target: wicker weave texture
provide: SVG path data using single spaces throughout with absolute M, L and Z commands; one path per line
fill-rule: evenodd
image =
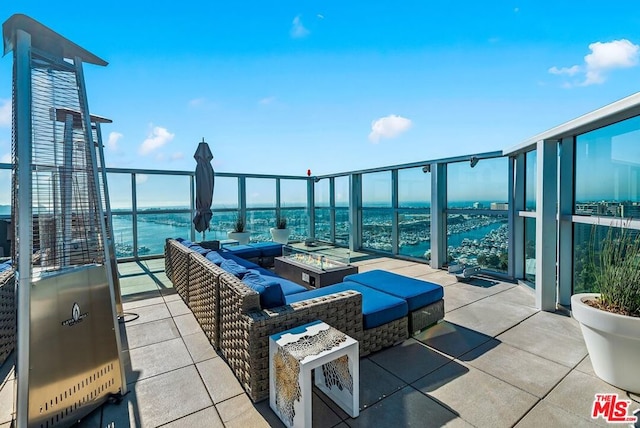
M 165 273 L 168 279 L 173 283 L 173 265 L 171 257 L 172 253 L 171 252 L 171 241 L 177 242 L 169 238 L 165 239 L 164 253 L 164 257 Z
M 208 339 L 215 349 L 219 349 L 219 303 L 218 278 L 224 271 L 196 252 L 189 254 L 190 260 L 188 278 L 188 286 L 189 306 Z
M 409 330 L 411 334 L 415 334 L 424 329 L 436 323 L 444 318 L 444 300 L 440 298 L 440 300 L 414 311 L 409 314 Z
M 11 352 L 14 350 L 16 342 L 16 318 L 15 295 L 15 273 L 11 270 L 0 273 L 0 365 L 2 365 Z
M 172 279 L 173 284 L 176 291 L 180 296 L 184 302 L 188 304 L 188 288 L 189 256 L 193 251 L 187 248 L 175 240 L 170 240 L 166 242 L 171 265 Z

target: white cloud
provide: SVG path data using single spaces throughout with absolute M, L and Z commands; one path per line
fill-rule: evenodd
M 163 146 L 169 142 L 174 138 L 175 134 L 170 133 L 166 128 L 155 126 L 157 127 L 153 127 L 146 140 L 144 140 L 139 149 L 139 154 L 143 155 L 147 155 Z
M 107 143 L 107 148 L 111 151 L 117 152 L 119 149 L 118 142 L 123 136 L 124 135 L 118 132 L 110 132 Z
M 264 105 L 268 105 L 272 103 L 276 100 L 276 97 L 274 96 L 271 96 L 267 97 L 260 99 L 259 104 Z
M 0 127 L 10 127 L 12 122 L 12 105 L 11 100 L 2 99 L 4 100 L 0 100 Z
M 369 135 L 369 140 L 374 143 L 378 143 L 381 138 L 395 138 L 409 129 L 412 125 L 411 120 L 394 114 L 380 118 L 372 122 L 371 131 Z
M 568 87 L 577 85 L 584 86 L 595 84 L 600 84 L 606 81 L 608 72 L 615 69 L 634 67 L 638 65 L 640 57 L 640 46 L 634 44 L 626 39 L 622 39 L 609 42 L 596 42 L 589 45 L 591 53 L 585 56 L 583 65 L 576 65 L 569 67 L 552 67 L 548 70 L 551 74 L 583 77 L 582 81 L 577 81 L 569 83 L 565 82 L 563 86 Z
M 304 27 L 301 20 L 300 15 L 299 15 L 294 18 L 292 22 L 292 26 L 290 31 L 291 37 L 296 38 L 301 38 L 305 37 L 310 33 L 308 29 Z
M 148 175 L 144 174 L 136 174 L 136 179 L 135 177 L 136 183 L 137 184 L 141 184 L 147 182 L 148 178 Z
M 171 160 L 179 160 L 184 159 L 184 154 L 181 152 L 176 152 L 171 155 Z
M 6 153 L 8 154 L 4 154 L 1 158 L 0 156 L 0 163 L 11 163 L 11 153 Z
M 324 19 L 324 15 L 322 14 L 318 14 L 316 15 L 318 19 Z

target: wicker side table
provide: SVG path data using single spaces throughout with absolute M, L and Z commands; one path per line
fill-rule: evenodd
M 315 368 L 315 385 L 352 417 L 359 416 L 359 359 L 358 342 L 352 338 L 321 321 L 316 321 L 269 337 L 269 368 L 270 406 L 287 427 L 312 427 L 312 372 Z

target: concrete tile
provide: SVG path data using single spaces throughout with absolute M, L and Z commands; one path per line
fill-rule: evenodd
M 327 427 L 332 427 L 340 423 L 343 419 L 343 417 L 348 417 L 348 415 L 325 395 L 321 391 L 317 390 L 320 393 L 312 393 L 312 426 Z M 342 416 L 340 416 L 335 412 L 334 408 L 337 409 Z
M 436 350 L 452 357 L 458 357 L 476 347 L 491 340 L 491 337 L 468 328 L 447 321 L 443 321 L 413 336 L 413 338 L 423 343 Z
M 423 279 L 440 285 L 445 286 L 457 283 L 457 280 L 455 276 L 450 274 L 446 271 L 440 270 L 435 271 L 430 271 L 432 272 L 427 271 L 424 275 L 421 275 L 417 278 Z
M 532 290 L 525 286 L 515 286 L 505 291 L 489 296 L 492 298 L 498 299 L 503 302 L 526 306 L 536 309 L 535 302 L 535 296 Z
M 199 427 L 218 428 L 224 428 L 224 425 L 215 407 L 212 406 L 196 412 L 162 426 L 164 428 L 195 428 Z
M 196 366 L 209 394 L 216 405 L 222 401 L 227 400 L 240 394 L 244 395 L 244 391 L 236 377 L 226 363 L 222 358 L 214 358 L 197 363 Z M 226 421 L 223 416 L 223 421 Z
M 172 339 L 179 338 L 180 334 L 174 322 L 171 318 L 167 318 L 152 322 L 129 326 L 126 326 L 126 332 L 128 345 L 128 349 L 132 349 Z
M 129 297 L 125 299 L 123 297 L 123 309 L 125 312 L 130 311 L 141 307 L 154 305 L 161 304 L 165 302 L 161 295 L 159 291 L 155 290 L 149 296 L 145 296 L 142 298 L 134 299 Z
M 576 366 L 576 368 L 575 369 L 586 374 L 588 374 L 592 376 L 596 376 L 595 372 L 592 365 L 589 354 Z
M 157 286 L 154 282 L 143 282 L 141 283 L 121 283 L 121 295 L 123 296 L 136 295 L 151 292 L 159 290 Z
M 523 327 L 540 329 L 544 331 L 552 330 L 570 337 L 581 339 L 582 335 L 579 323 L 571 317 L 560 313 L 555 313 L 540 311 L 522 323 Z
M 121 277 L 119 281 L 121 288 L 132 286 L 150 284 L 156 285 L 152 278 L 148 275 L 143 272 L 138 274 Z
M 176 316 L 175 315 L 173 319 L 179 331 L 182 336 L 186 336 L 192 334 L 199 333 L 203 332 L 196 318 L 192 313 L 189 313 L 184 315 Z
M 469 426 L 462 421 L 455 423 L 458 415 L 413 388 L 407 386 L 379 403 L 361 412 L 358 418 L 350 418 L 345 421 L 350 427 L 405 427 L 414 426 L 418 427 L 431 426 L 435 427 L 448 426 Z
M 513 347 L 495 340 L 491 340 L 459 358 L 469 365 L 530 393 L 540 398 L 545 396 L 570 370 L 570 368 Z
M 575 370 L 572 370 L 544 399 L 545 402 L 561 408 L 581 418 L 598 424 L 606 427 L 607 423 L 603 419 L 591 420 L 591 412 L 595 394 L 604 393 L 616 393 L 620 396 L 626 396 L 625 392 L 597 378 Z M 631 408 L 634 410 L 640 406 L 632 404 Z
M 385 398 L 404 387 L 405 383 L 400 379 L 378 365 L 374 363 L 368 358 L 364 358 L 360 360 L 360 387 L 359 391 L 360 397 L 360 408 L 364 409 L 373 405 L 379 401 Z
M 12 422 L 13 417 L 13 412 L 15 381 L 11 379 L 5 382 L 0 390 L 0 423 Z
M 569 367 L 574 367 L 588 354 L 582 337 L 571 336 L 561 333 L 562 329 L 551 328 L 545 329 L 532 327 L 530 323 L 522 323 L 498 336 L 497 339 L 503 342 L 536 355 L 546 358 Z
M 470 366 L 462 364 L 456 361 L 448 364 L 414 383 L 413 386 L 428 395 L 445 404 L 467 422 L 476 426 L 499 427 L 509 427 L 513 425 L 538 401 L 536 397 Z
M 156 427 L 183 417 L 212 406 L 212 403 L 194 366 L 189 366 L 137 382 L 128 395 L 126 395 L 122 403 L 115 405 L 110 404 L 105 406 L 103 410 L 103 426 L 126 427 Z
M 270 407 L 268 398 L 267 399 L 253 404 L 253 405 L 257 412 L 263 417 L 270 427 L 277 428 L 284 428 L 285 426 L 279 418 L 273 411 Z
M 133 349 L 129 351 L 131 362 L 131 368 L 134 372 L 138 372 L 138 380 L 143 379 L 193 364 L 191 357 L 182 339 L 178 338 Z
M 175 290 L 176 289 L 169 289 L 167 290 L 162 290 L 161 293 L 162 297 L 163 297 L 165 302 L 167 303 L 178 300 L 182 301 L 181 297 L 180 296 Z
M 375 363 L 407 383 L 411 383 L 425 375 L 448 363 L 451 359 L 441 354 L 430 349 L 418 341 L 410 338 L 401 344 L 397 346 L 383 350 L 369 356 L 369 359 Z
M 158 271 L 164 271 L 165 267 L 164 257 L 162 258 L 145 260 L 140 263 L 149 270 L 153 272 Z
M 192 313 L 192 312 L 185 302 L 180 299 L 172 299 L 165 304 L 173 317 Z
M 360 266 L 375 264 L 384 263 L 393 260 L 393 259 L 386 257 L 373 257 L 366 259 L 357 261 L 352 263 L 353 265 Z
M 128 326 L 140 324 L 167 318 L 170 318 L 171 316 L 166 304 L 164 302 L 154 305 L 143 306 L 126 311 L 126 313 L 131 314 L 135 313 L 137 317 L 130 318 L 130 316 L 125 317 Z
M 445 312 L 449 312 L 456 309 L 470 304 L 487 297 L 482 293 L 475 290 L 467 285 L 456 283 L 444 287 L 444 292 Z M 428 279 L 428 277 L 420 277 L 419 279 Z
M 471 304 L 449 312 L 445 313 L 445 320 L 468 328 L 487 335 L 494 337 L 503 332 L 518 324 L 535 313 L 535 309 L 523 306 L 500 302 L 496 300 L 483 299 Z
M 237 427 L 238 428 L 265 428 L 270 426 L 269 424 L 255 408 L 246 394 L 241 394 L 225 401 L 216 406 L 223 422 L 227 428 Z
M 415 263 L 407 266 L 403 266 L 396 268 L 392 269 L 392 272 L 402 275 L 410 277 L 418 277 L 422 275 L 428 274 L 427 265 Z M 420 279 L 422 278 L 417 278 Z
M 144 273 L 144 271 L 140 265 L 138 263 L 134 262 L 127 262 L 125 263 L 118 263 L 118 271 L 121 276 L 125 275 L 138 274 Z
M 596 427 L 598 425 L 572 414 L 556 406 L 550 404 L 545 401 L 540 401 L 537 405 L 520 420 L 515 426 L 515 428 L 533 428 L 546 427 L 563 428 L 586 427 Z
M 192 358 L 195 363 L 209 359 L 218 357 L 218 355 L 209 341 L 203 332 L 184 336 L 182 338 Z

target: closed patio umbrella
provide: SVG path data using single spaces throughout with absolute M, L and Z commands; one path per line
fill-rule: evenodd
M 211 162 L 213 156 L 208 145 L 204 140 L 199 143 L 198 147 L 194 155 L 196 162 L 195 176 L 196 184 L 195 192 L 196 198 L 196 214 L 193 219 L 193 221 L 196 231 L 203 233 L 203 241 L 205 234 L 205 230 L 208 230 L 212 216 L 211 206 L 213 197 L 214 183 L 214 171 Z

